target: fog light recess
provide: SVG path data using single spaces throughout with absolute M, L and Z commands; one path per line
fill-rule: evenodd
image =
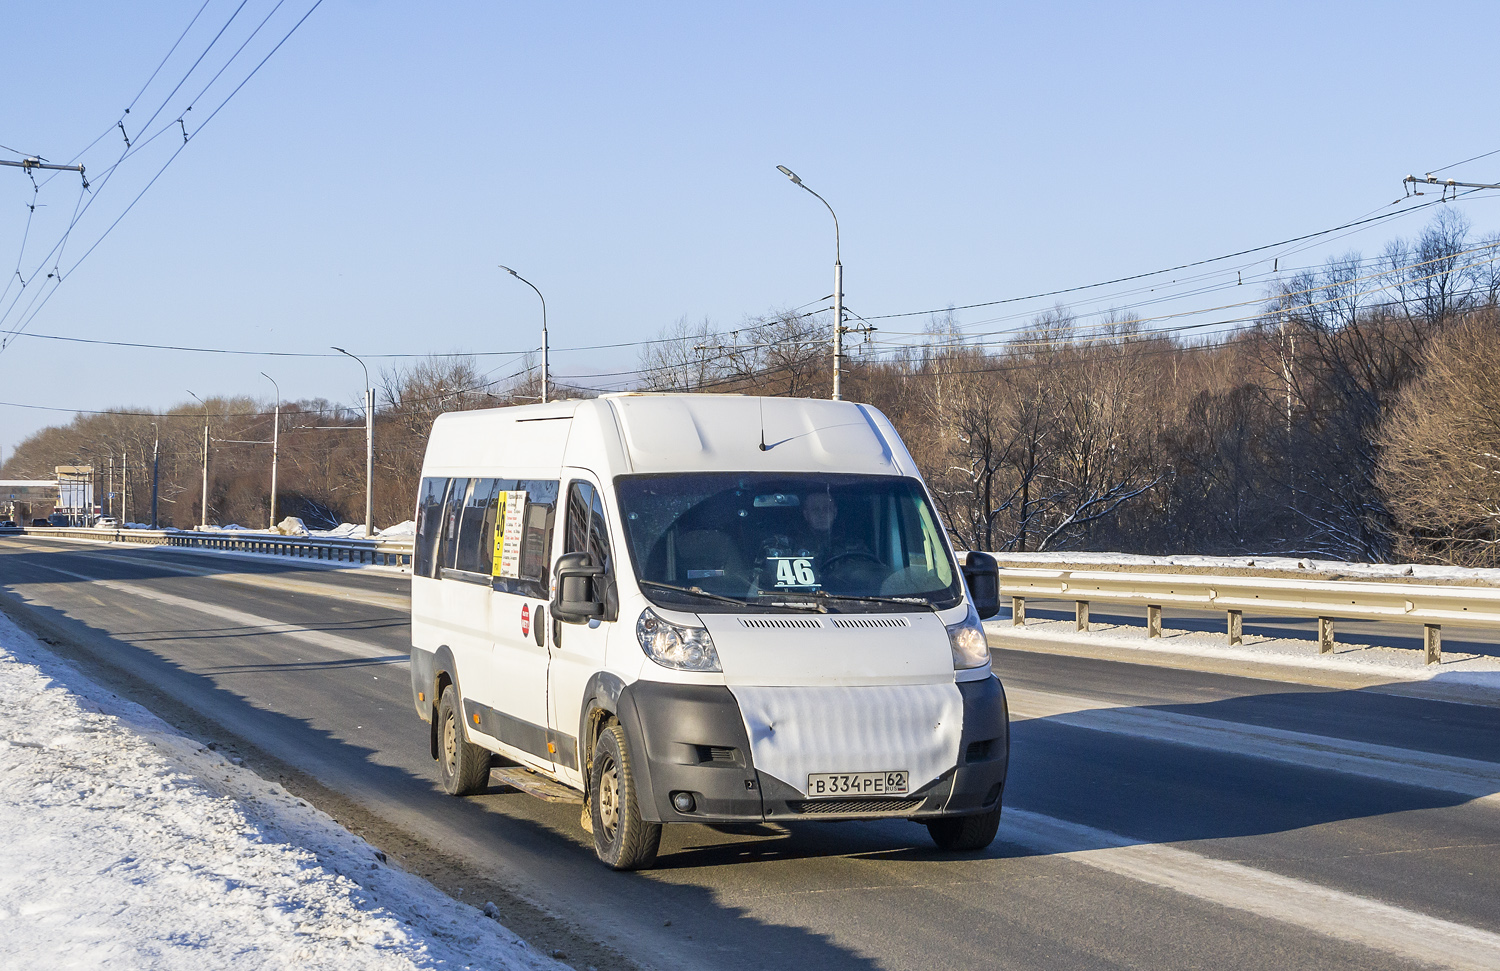
M 684 814 L 696 811 L 696 801 L 692 793 L 683 791 L 673 792 L 671 796 L 672 804 L 677 811 Z

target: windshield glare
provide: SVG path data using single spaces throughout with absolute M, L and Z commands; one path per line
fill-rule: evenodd
M 734 604 L 688 592 L 693 589 L 759 606 L 819 604 L 829 610 L 856 611 L 944 608 L 958 604 L 962 589 L 937 518 L 917 480 L 892 476 L 774 473 L 682 473 L 617 477 L 616 488 L 631 557 L 644 594 L 654 602 L 703 611 L 737 610 Z M 894 603 L 843 600 L 839 597 L 894 598 Z

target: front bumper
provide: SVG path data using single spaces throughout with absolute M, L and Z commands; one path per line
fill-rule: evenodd
M 1008 711 L 1001 683 L 995 677 L 957 684 L 963 697 L 963 725 L 958 764 L 910 796 L 810 800 L 785 783 L 755 769 L 743 716 L 728 687 L 637 682 L 625 688 L 619 700 L 619 714 L 636 758 L 636 778 L 641 816 L 655 822 L 742 823 L 766 821 L 838 820 L 895 817 L 920 819 L 973 814 L 993 809 L 1000 801 L 1007 772 L 1009 750 Z M 672 796 L 683 792 L 692 794 L 696 809 L 686 814 L 673 807 Z

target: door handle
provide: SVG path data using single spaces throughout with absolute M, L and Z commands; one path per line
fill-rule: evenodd
M 539 604 L 535 607 L 533 619 L 533 635 L 537 646 L 545 646 L 546 639 L 545 634 L 546 609 L 544 605 Z

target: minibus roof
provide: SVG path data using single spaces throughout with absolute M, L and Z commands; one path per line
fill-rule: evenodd
M 601 475 L 703 471 L 833 472 L 919 476 L 916 466 L 888 419 L 875 407 L 846 401 L 711 394 L 625 393 L 545 404 L 443 414 L 434 424 L 424 465 L 428 474 L 460 474 L 458 470 L 523 465 L 540 471 L 543 466 L 569 465 L 588 468 Z

